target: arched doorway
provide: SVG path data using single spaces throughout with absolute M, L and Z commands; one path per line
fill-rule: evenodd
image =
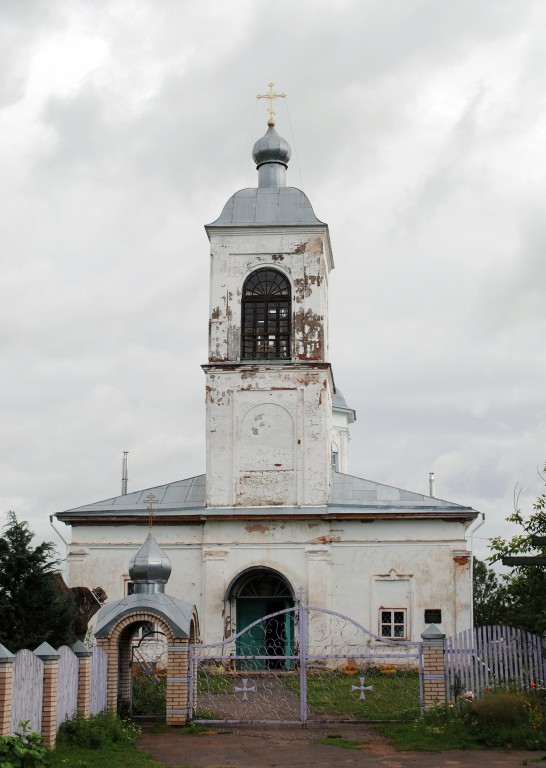
M 238 576 L 229 587 L 227 596 L 235 613 L 237 634 L 242 633 L 237 639 L 236 652 L 238 656 L 266 656 L 270 658 L 255 658 L 248 662 L 247 669 L 290 668 L 290 661 L 279 658 L 293 655 L 294 643 L 294 624 L 293 613 L 277 613 L 294 607 L 294 594 L 290 584 L 282 575 L 272 569 L 262 567 L 249 569 Z M 274 615 L 261 621 L 258 620 L 270 615 Z M 253 622 L 258 622 L 245 631 Z

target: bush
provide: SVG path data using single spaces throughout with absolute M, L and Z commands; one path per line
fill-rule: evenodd
M 0 736 L 0 766 L 3 768 L 45 768 L 47 765 L 47 750 L 42 744 L 42 740 L 40 735 L 30 731 L 28 721 L 19 723 L 19 732 L 12 736 Z
M 130 722 L 121 720 L 108 712 L 104 712 L 86 719 L 79 714 L 67 720 L 61 725 L 58 736 L 58 743 L 81 748 L 99 749 L 113 743 L 124 744 L 134 743 L 139 733 L 138 727 Z
M 489 747 L 509 747 L 523 749 L 544 749 L 546 745 L 546 735 L 544 701 L 542 697 L 536 694 L 505 690 L 498 690 L 487 693 L 473 704 L 463 706 L 463 718 L 468 730 L 474 737 L 477 743 Z
M 473 711 L 478 723 L 484 726 L 516 727 L 528 721 L 529 701 L 522 692 L 500 691 L 493 693 L 487 693 L 473 704 Z

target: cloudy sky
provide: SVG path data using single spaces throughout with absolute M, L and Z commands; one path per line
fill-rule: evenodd
M 429 471 L 435 471 L 437 496 L 472 506 L 488 516 L 476 542 L 483 554 L 489 536 L 508 531 L 502 520 L 512 511 L 514 486 L 522 486 L 521 504 L 527 508 L 544 485 L 536 471 L 546 461 L 546 45 L 546 4 L 541 0 L 229 0 L 47 0 L 4 0 L 0 5 L 0 350 L 0 513 L 13 509 L 42 537 L 57 540 L 47 521 L 49 514 L 119 493 L 122 451 L 129 450 L 131 490 L 201 474 L 205 469 L 204 376 L 199 366 L 206 361 L 209 253 L 204 224 L 215 219 L 234 190 L 257 183 L 250 149 L 266 129 L 266 103 L 255 98 L 272 80 L 289 98 L 276 104 L 277 129 L 294 147 L 287 183 L 305 189 L 319 218 L 329 223 L 336 265 L 331 282 L 331 356 L 336 382 L 358 414 L 351 436 L 352 474 L 426 493 Z

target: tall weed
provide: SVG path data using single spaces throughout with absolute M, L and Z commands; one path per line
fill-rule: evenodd
M 99 749 L 112 744 L 130 744 L 134 743 L 139 733 L 139 728 L 131 722 L 122 720 L 108 712 L 104 712 L 86 719 L 79 714 L 67 720 L 61 725 L 58 736 L 58 743 L 84 748 Z

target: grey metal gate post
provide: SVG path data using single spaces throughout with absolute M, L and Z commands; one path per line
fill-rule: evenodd
M 298 612 L 299 620 L 300 637 L 299 650 L 300 678 L 300 719 L 302 723 L 302 727 L 306 728 L 307 720 L 307 612 L 304 605 L 303 593 L 303 589 L 300 587 L 300 596 Z
M 196 663 L 195 659 L 194 644 L 189 644 L 188 669 L 188 687 L 187 716 L 189 721 L 193 721 L 193 714 L 195 693 Z

